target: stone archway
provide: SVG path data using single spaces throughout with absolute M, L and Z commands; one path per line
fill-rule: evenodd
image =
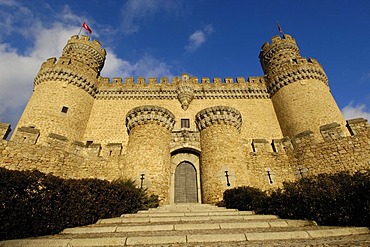
M 196 168 L 191 163 L 187 161 L 183 161 L 176 167 L 175 176 L 175 186 L 174 197 L 175 203 L 197 203 L 198 201 L 197 175 Z

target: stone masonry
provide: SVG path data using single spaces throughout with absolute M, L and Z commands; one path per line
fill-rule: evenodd
M 286 34 L 282 37 L 276 36 L 262 46 L 259 57 L 264 72 L 264 76 L 227 78 L 198 78 L 185 74 L 172 78 L 104 78 L 100 76 L 106 57 L 106 52 L 98 41 L 92 41 L 86 36 L 72 36 L 63 50 L 60 58 L 49 58 L 42 65 L 34 80 L 34 91 L 10 139 L 6 139 L 11 129 L 8 124 L 0 123 L 0 166 L 16 170 L 35 169 L 66 178 L 133 179 L 138 187 L 144 187 L 151 193 L 158 194 L 162 204 L 178 203 L 191 201 L 214 204 L 221 200 L 224 189 L 242 186 L 252 186 L 267 190 L 281 186 L 284 181 L 290 181 L 313 174 L 343 171 L 362 171 L 370 168 L 370 126 L 366 119 L 356 119 L 345 121 L 330 91 L 327 77 L 322 67 L 316 60 L 303 58 L 295 40 Z

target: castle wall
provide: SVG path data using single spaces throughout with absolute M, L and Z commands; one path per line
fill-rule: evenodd
M 58 144 L 48 145 L 41 145 L 2 140 L 0 143 L 0 166 L 12 170 L 31 170 L 36 169 L 45 173 L 51 173 L 54 175 L 64 178 L 97 178 L 101 179 L 112 180 L 123 177 L 122 157 L 112 157 L 108 160 L 101 157 L 93 156 L 90 157 L 85 154 L 76 154 L 65 150 L 65 148 Z
M 272 149 L 270 142 L 263 140 L 264 142 L 255 145 L 255 150 L 245 149 L 245 154 L 242 165 L 238 166 L 235 172 L 239 176 L 238 183 L 234 186 L 250 186 L 259 188 L 263 190 L 268 190 L 280 187 L 282 187 L 284 181 L 293 181 L 297 178 L 295 177 L 296 166 L 290 152 L 287 153 L 281 149 L 278 153 Z
M 207 107 L 220 106 L 218 105 L 231 106 L 241 112 L 243 123 L 240 136 L 244 139 L 249 140 L 261 138 L 272 139 L 282 138 L 280 127 L 278 122 L 270 99 L 251 99 L 247 100 L 239 99 L 194 99 L 191 103 L 186 111 L 182 109 L 180 104 L 177 99 L 169 100 L 164 99 L 162 100 L 96 100 L 94 104 L 84 138 L 84 140 L 92 140 L 103 145 L 110 142 L 121 142 L 127 146 L 128 136 L 125 126 L 125 117 L 128 111 L 138 106 L 147 105 L 155 105 L 166 108 L 174 114 L 176 123 L 173 129 L 177 130 L 181 129 L 181 118 L 190 119 L 190 130 L 196 130 L 195 121 L 195 114 Z
M 337 137 L 333 139 L 322 142 L 317 142 L 314 133 L 310 132 L 306 132 L 303 136 L 293 139 L 294 151 L 294 157 L 296 158 L 297 166 L 298 167 L 305 170 L 308 175 L 323 173 L 333 173 L 341 171 L 345 171 L 354 172 L 369 169 L 370 161 L 370 126 L 366 120 L 362 119 L 362 121 L 349 125 L 350 132 L 356 131 L 354 135 L 345 137 Z M 351 120 L 346 122 L 351 122 Z
M 311 131 L 303 132 L 290 142 L 289 139 L 275 140 L 273 149 L 269 140 L 254 139 L 252 143 L 241 141 L 240 149 L 235 141 L 239 139 L 236 127 L 225 124 L 214 125 L 202 131 L 203 139 L 200 167 L 200 173 L 208 168 L 207 177 L 201 177 L 201 183 L 212 184 L 211 188 L 203 188 L 203 193 L 210 192 L 208 196 L 215 202 L 219 199 L 225 189 L 241 186 L 251 186 L 260 188 L 264 190 L 280 187 L 284 181 L 291 181 L 305 176 L 323 173 L 334 173 L 340 171 L 347 171 L 354 172 L 368 169 L 370 160 L 370 127 L 367 120 L 348 120 L 348 126 L 353 136 L 329 135 L 333 138 L 318 142 Z M 131 154 L 124 152 L 106 157 L 99 156 L 100 145 L 85 146 L 71 145 L 67 142 L 55 137 L 49 137 L 46 144 L 39 144 L 24 142 L 22 138 L 14 138 L 18 141 L 0 140 L 0 166 L 10 169 L 19 170 L 28 170 L 37 169 L 45 173 L 50 173 L 65 178 L 96 178 L 112 180 L 118 178 L 134 178 L 138 184 L 141 171 L 155 173 L 157 167 L 157 173 L 167 174 L 166 159 L 159 159 L 159 157 L 165 157 L 169 154 L 166 130 L 157 125 L 145 124 L 134 128 L 130 131 L 138 130 L 132 142 L 137 142 L 136 148 L 130 149 L 138 151 Z M 129 161 L 130 154 L 132 159 L 141 155 L 145 157 L 146 164 L 160 160 L 162 168 L 157 166 L 132 169 L 136 166 L 134 161 Z M 160 189 L 160 193 L 168 193 L 170 180 L 174 175 L 163 175 L 163 181 L 168 180 Z M 162 175 L 145 177 L 144 186 L 149 186 Z M 146 138 L 148 132 L 153 134 L 142 146 L 140 142 L 141 138 Z M 159 155 L 149 157 L 145 154 L 151 149 Z M 322 130 L 322 134 L 333 133 L 333 128 Z M 226 184 L 225 170 L 228 171 L 230 186 Z M 137 172 L 134 177 L 130 176 L 130 170 Z M 28 133 L 29 135 L 38 135 L 36 131 Z M 157 136 L 166 136 L 163 141 Z M 34 140 L 33 136 L 28 136 L 29 139 Z M 231 154 L 224 151 L 232 150 Z

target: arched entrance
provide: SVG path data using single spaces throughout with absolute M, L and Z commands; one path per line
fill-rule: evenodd
M 191 163 L 187 161 L 183 161 L 176 167 L 175 176 L 175 193 L 174 197 L 175 203 L 197 203 L 198 201 L 197 177 L 197 173 L 195 167 Z

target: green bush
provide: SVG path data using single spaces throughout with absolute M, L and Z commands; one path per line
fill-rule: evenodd
M 240 210 L 254 210 L 259 213 L 270 214 L 276 214 L 283 218 L 302 219 L 315 220 L 319 225 L 352 226 L 370 226 L 370 171 L 358 172 L 352 175 L 347 172 L 341 172 L 334 174 L 322 174 L 301 179 L 295 182 L 285 182 L 283 188 L 271 192 L 268 196 L 257 189 L 248 187 L 243 187 L 225 191 L 224 196 L 224 202 L 227 208 L 236 208 Z
M 135 187 L 133 181 L 128 181 L 118 180 L 111 182 L 95 179 L 70 179 L 64 180 L 52 175 L 47 175 L 37 171 L 11 171 L 0 167 L 0 240 L 29 237 L 57 233 L 65 228 L 91 224 L 102 218 L 116 217 L 126 213 L 134 213 L 140 209 L 158 205 L 158 198 L 154 196 L 148 196 L 145 191 Z
M 257 212 L 260 212 L 264 210 L 265 205 L 267 197 L 267 194 L 261 190 L 253 187 L 244 186 L 242 187 L 234 188 L 225 191 L 223 195 L 223 203 L 225 207 L 230 208 L 235 208 L 242 211 L 246 211 L 253 210 Z

